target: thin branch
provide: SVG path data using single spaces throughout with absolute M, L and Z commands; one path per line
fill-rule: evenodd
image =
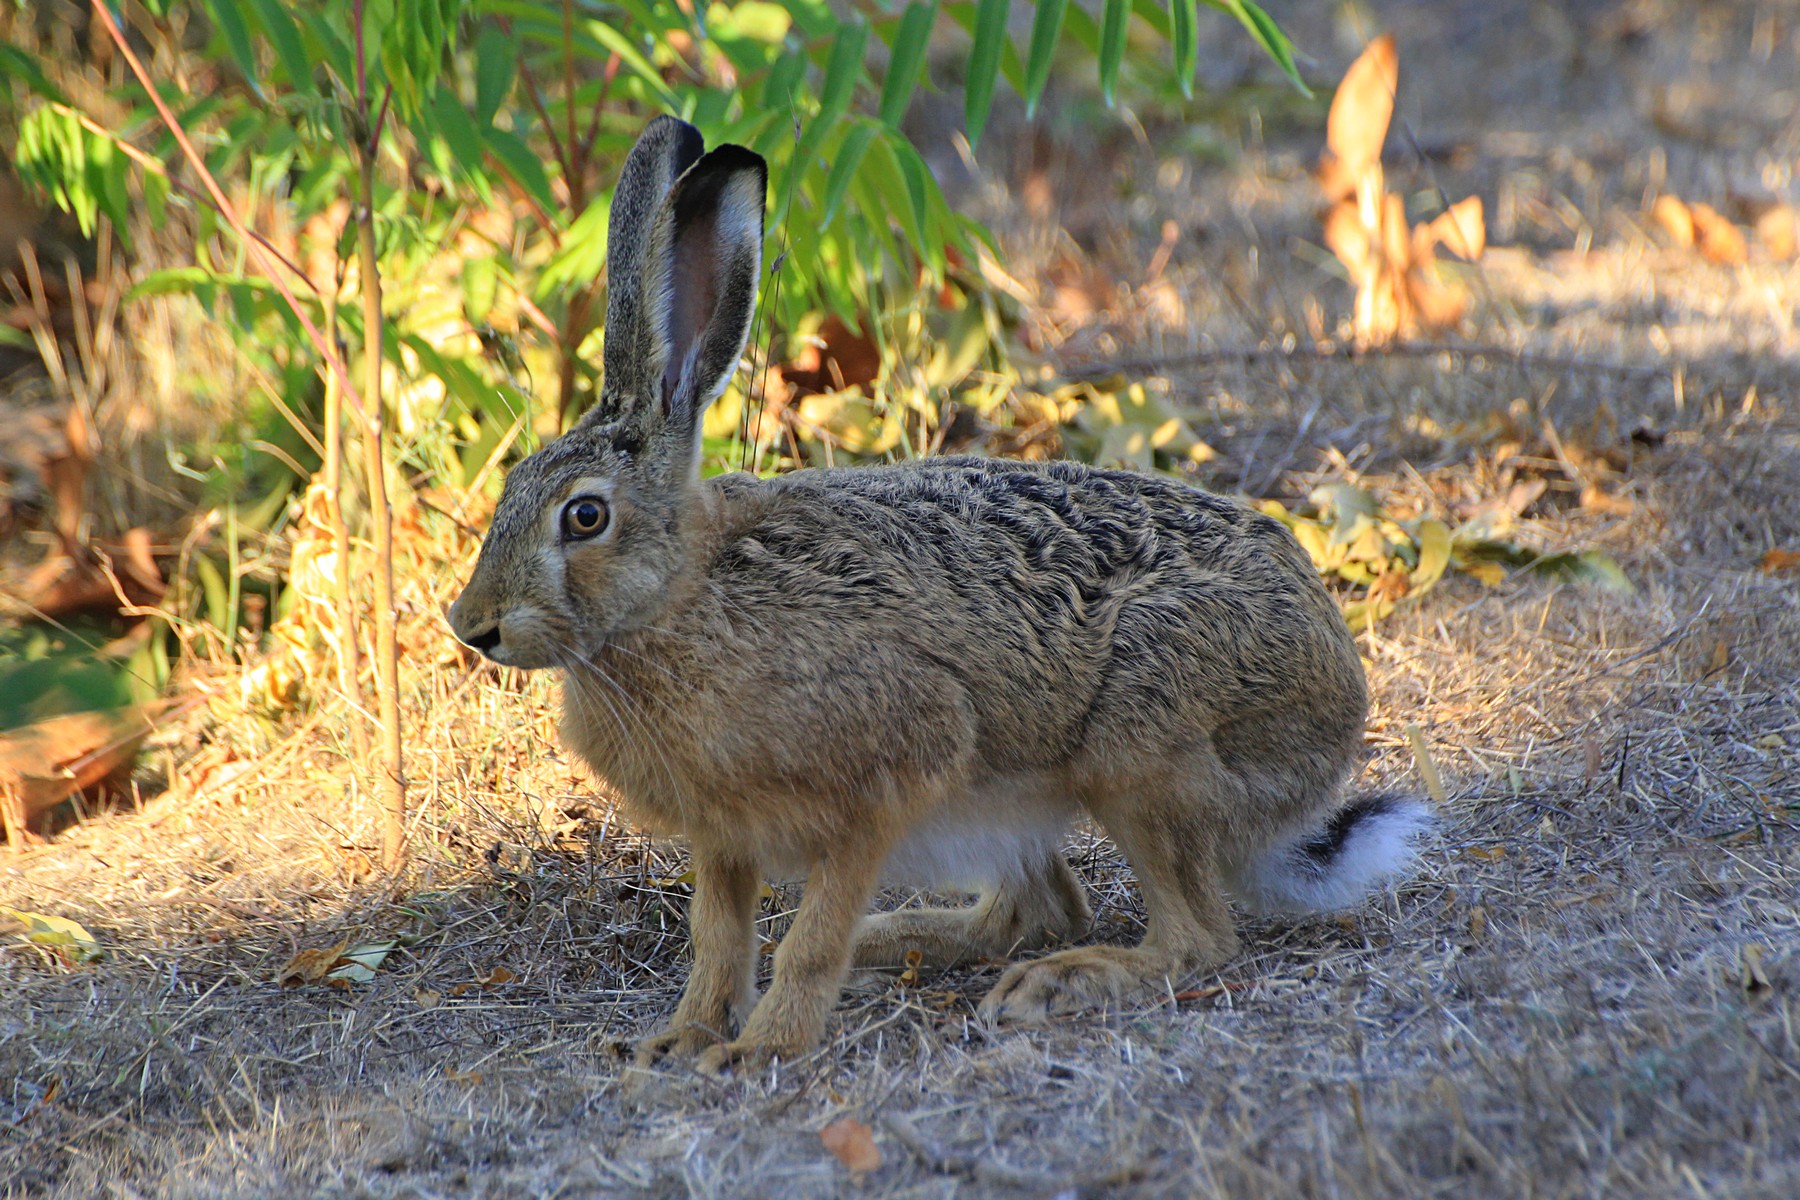
M 1640 366 L 1559 355 L 1542 354 L 1499 345 L 1472 343 L 1413 342 L 1361 349 L 1346 345 L 1321 344 L 1292 347 L 1244 347 L 1082 364 L 1063 364 L 1064 373 L 1074 379 L 1090 379 L 1117 373 L 1138 373 L 1170 368 L 1273 361 L 1355 362 L 1387 358 L 1426 358 L 1449 354 L 1466 359 L 1484 358 L 1508 362 L 1523 367 L 1618 375 L 1630 378 L 1653 378 L 1670 372 L 1673 366 Z
M 92 10 L 113 41 L 213 200 L 214 205 L 244 244 L 300 322 L 310 341 L 339 381 L 344 401 L 365 425 L 370 419 L 340 357 L 309 316 L 276 267 L 277 261 L 249 231 L 228 200 L 181 125 L 151 82 L 148 72 L 128 41 L 103 0 L 92 0 Z
M 522 41 L 517 57 L 520 76 L 525 85 L 526 96 L 542 122 L 550 140 L 554 157 L 567 176 L 570 169 L 570 158 L 558 135 L 528 62 Z M 503 32 L 516 41 L 509 19 L 500 16 L 498 23 Z

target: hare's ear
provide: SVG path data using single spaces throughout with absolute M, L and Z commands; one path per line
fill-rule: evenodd
M 697 128 L 676 118 L 662 114 L 650 122 L 625 160 L 610 208 L 607 249 L 608 303 L 604 357 L 607 401 L 601 409 L 653 395 L 650 378 L 643 375 L 653 343 L 644 312 L 644 260 L 666 198 L 678 179 L 703 155 L 703 140 Z M 584 423 L 624 416 L 621 412 L 593 411 Z
M 767 169 L 763 157 L 743 147 L 727 143 L 706 154 L 683 175 L 665 201 L 652 232 L 643 263 L 644 303 L 650 346 L 641 368 L 645 382 L 660 399 L 664 435 L 671 444 L 696 439 L 700 415 L 725 387 L 743 351 L 753 316 L 760 270 Z

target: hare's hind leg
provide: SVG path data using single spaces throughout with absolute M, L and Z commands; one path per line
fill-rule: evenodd
M 1094 795 L 1090 809 L 1125 854 L 1141 887 L 1149 921 L 1146 935 L 1138 947 L 1093 946 L 1070 949 L 1010 967 L 980 1005 L 981 1014 L 992 1022 L 1027 1022 L 1160 993 L 1187 976 L 1220 965 L 1236 953 L 1237 942 L 1217 862 L 1224 818 L 1239 787 L 1208 749 L 1181 763 L 1168 763 L 1155 777 L 1109 781 L 1110 792 Z
M 1019 870 L 985 893 L 969 908 L 924 908 L 879 914 L 866 919 L 856 938 L 854 964 L 859 967 L 896 969 L 905 966 L 910 952 L 917 951 L 924 966 L 949 967 L 984 957 L 998 957 L 1074 940 L 1086 932 L 1093 920 L 1082 883 L 1059 852 L 1053 852 L 1045 858 L 1022 865 Z
M 696 845 L 694 857 L 694 895 L 688 912 L 695 957 L 689 978 L 669 1027 L 639 1043 L 637 1058 L 639 1065 L 649 1065 L 669 1054 L 690 1056 L 707 1046 L 729 1037 L 754 996 L 755 949 L 754 922 L 760 876 L 754 865 Z

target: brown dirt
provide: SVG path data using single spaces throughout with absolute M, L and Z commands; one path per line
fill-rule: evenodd
M 1153 370 L 1220 454 L 1203 469 L 1213 487 L 1294 496 L 1325 476 L 1360 478 L 1396 508 L 1449 514 L 1493 494 L 1505 460 L 1551 481 L 1527 529 L 1544 548 L 1605 547 L 1637 585 L 1630 597 L 1523 576 L 1494 588 L 1456 577 L 1362 637 L 1375 699 L 1366 783 L 1421 787 L 1404 726 L 1418 723 L 1449 786 L 1441 835 L 1396 892 L 1339 917 L 1245 923 L 1245 953 L 1217 976 L 1180 982 L 1169 1003 L 1026 1031 L 982 1029 L 972 1007 L 999 966 L 925 978 L 909 990 L 880 975 L 856 980 L 820 1053 L 765 1077 L 721 1083 L 676 1073 L 638 1104 L 622 1097 L 620 1045 L 668 1017 L 684 975 L 682 853 L 622 830 L 555 743 L 555 683 L 433 661 L 440 621 L 474 544 L 442 532 L 446 569 L 410 580 L 414 867 L 392 890 L 371 876 L 380 820 L 369 772 L 351 765 L 341 704 L 271 724 L 221 701 L 207 741 L 153 752 L 140 807 L 84 817 L 46 846 L 0 863 L 0 903 L 79 919 L 109 951 L 103 963 L 73 968 L 16 940 L 0 949 L 0 1196 L 1267 1195 L 1794 1196 L 1800 1184 L 1800 575 L 1760 570 L 1767 550 L 1800 547 L 1800 372 L 1791 320 L 1800 289 L 1791 263 L 1713 267 L 1644 231 L 1647 186 L 1722 205 L 1730 182 L 1794 157 L 1793 75 L 1800 16 L 1785 6 L 1395 2 L 1319 17 L 1273 8 L 1334 69 L 1350 59 L 1357 30 L 1400 33 L 1403 112 L 1421 144 L 1451 146 L 1408 186 L 1485 194 L 1498 220 L 1472 326 L 1453 337 L 1488 351 L 1315 359 L 1302 351 L 1348 314 L 1348 288 L 1316 266 L 1309 141 L 1296 129 L 1244 137 L 1229 166 L 1202 168 L 1169 151 L 1121 151 L 1128 205 L 1077 194 L 1093 170 L 1070 177 L 1056 238 L 1036 218 L 1008 231 L 1027 278 L 1073 243 L 1124 282 L 1099 315 L 1052 347 L 1065 364 L 1194 355 Z M 368 985 L 281 989 L 273 979 L 297 949 L 405 937 Z M 1142 916 L 1129 876 L 1103 840 L 1083 834 L 1071 854 L 1095 889 L 1098 939 L 1134 938 Z M 846 1113 L 872 1124 L 884 1164 L 855 1179 L 820 1144 L 818 1130 Z M 1585 505 L 1545 426 L 1574 460 L 1613 455 L 1612 506 Z M 1181 227 L 1160 300 L 1144 279 L 1166 218 Z M 776 892 L 763 928 L 778 937 L 793 896 Z

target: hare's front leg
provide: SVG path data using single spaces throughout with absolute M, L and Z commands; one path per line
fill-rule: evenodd
M 688 912 L 694 955 L 689 979 L 669 1028 L 640 1042 L 637 1055 L 638 1065 L 649 1065 L 669 1054 L 688 1056 L 729 1037 L 754 996 L 756 955 L 754 921 L 760 878 L 756 866 L 721 852 L 696 845 L 694 853 L 695 892 Z
M 822 1040 L 828 1015 L 838 996 L 849 965 L 854 934 L 874 892 L 887 846 L 885 841 L 851 835 L 810 870 L 792 927 L 775 953 L 772 985 L 753 1011 L 739 1039 L 707 1049 L 700 1059 L 700 1069 L 716 1074 L 738 1063 L 758 1064 L 777 1057 L 790 1061 L 815 1047 Z

